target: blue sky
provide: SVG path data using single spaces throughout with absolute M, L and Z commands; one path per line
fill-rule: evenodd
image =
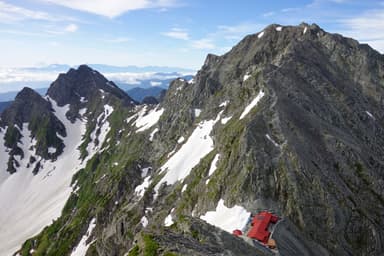
M 256 33 L 269 24 L 296 25 L 304 21 L 308 23 L 316 23 L 328 31 L 346 35 L 368 43 L 377 50 L 384 52 L 384 1 L 338 0 L 301 0 L 273 1 L 240 0 L 234 1 L 202 0 L 24 0 L 0 0 L 0 46 L 2 50 L 0 61 L 0 67 L 32 66 L 59 63 L 74 65 L 84 63 L 99 63 L 115 65 L 147 65 L 172 66 L 199 69 L 208 53 L 222 54 L 227 51 L 247 34 Z

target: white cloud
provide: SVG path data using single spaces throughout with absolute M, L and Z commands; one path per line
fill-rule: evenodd
M 154 87 L 162 85 L 162 83 L 157 81 L 152 81 L 150 82 L 151 86 L 153 86 Z
M 370 44 L 374 48 L 378 50 L 383 53 L 384 51 L 384 31 L 381 29 L 384 25 L 384 9 L 382 10 L 368 11 L 359 16 L 342 20 L 340 21 L 345 30 L 340 32 L 344 35 L 352 37 L 357 39 L 362 42 Z
M 28 9 L 14 5 L 1 1 L 0 2 L 0 22 L 7 23 L 20 21 L 27 20 L 40 20 L 53 21 L 56 19 L 55 18 L 47 13 L 39 11 L 36 11 Z
M 203 38 L 203 39 L 193 41 L 192 43 L 192 47 L 198 49 L 209 49 L 207 50 L 215 49 L 216 47 L 212 40 L 212 39 L 207 38 Z
M 70 33 L 75 32 L 78 30 L 78 26 L 77 25 L 72 23 L 65 27 L 65 31 L 68 32 L 72 32 Z
M 87 12 L 111 18 L 117 17 L 129 11 L 144 9 L 158 8 L 160 9 L 174 6 L 176 4 L 176 0 L 80 0 L 42 0 L 50 3 L 67 7 L 73 9 Z
M 185 40 L 189 40 L 189 35 L 187 31 L 183 29 L 177 28 L 172 28 L 171 31 L 162 33 L 162 35 L 176 39 Z

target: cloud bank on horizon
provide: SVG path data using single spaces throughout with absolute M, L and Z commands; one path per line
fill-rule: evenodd
M 236 4 L 215 0 L 210 1 L 196 0 L 79 0 L 0 0 L 0 47 L 6 49 L 0 61 L 0 67 L 9 67 L 32 66 L 55 63 L 63 63 L 73 65 L 84 63 L 102 63 L 116 65 L 140 65 L 173 66 L 196 69 L 200 68 L 207 53 L 223 54 L 246 35 L 257 32 L 269 24 L 296 25 L 302 22 L 316 23 L 328 31 L 343 34 L 357 39 L 361 42 L 367 43 L 380 52 L 384 52 L 384 31 L 380 29 L 384 23 L 384 1 L 332 0 L 295 0 L 279 1 L 273 0 L 265 2 L 249 0 L 238 0 Z

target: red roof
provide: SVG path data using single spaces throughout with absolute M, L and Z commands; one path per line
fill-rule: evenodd
M 278 217 L 268 212 L 264 211 L 253 217 L 251 225 L 253 226 L 251 228 L 247 235 L 249 237 L 257 240 L 264 243 L 267 243 L 270 236 L 270 231 L 269 233 L 268 228 L 271 223 L 275 223 L 278 221 Z

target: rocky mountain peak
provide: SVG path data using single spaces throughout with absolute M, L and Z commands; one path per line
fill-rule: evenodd
M 60 74 L 56 80 L 51 85 L 47 92 L 48 97 L 55 101 L 59 106 L 63 106 L 69 104 L 69 110 L 66 115 L 73 123 L 78 118 L 80 118 L 79 114 L 79 110 L 85 108 L 90 109 L 94 112 L 98 112 L 102 111 L 99 107 L 112 102 L 120 102 L 125 106 L 135 106 L 137 103 L 115 84 L 114 82 L 110 81 L 97 71 L 86 65 L 81 65 L 76 69 L 71 68 L 66 74 Z
M 1 120 L 2 126 L 7 125 L 7 126 L 12 125 L 17 125 L 21 128 L 23 123 L 30 122 L 34 115 L 42 114 L 43 115 L 48 113 L 51 111 L 51 107 L 50 103 L 46 101 L 43 97 L 32 89 L 27 87 L 25 87 L 18 93 L 14 101 L 11 106 L 4 110 L 1 116 Z
M 81 65 L 76 69 L 71 68 L 66 74 L 60 74 L 56 81 L 53 82 L 48 90 L 47 95 L 54 100 L 61 106 L 68 104 L 76 104 L 83 103 L 90 100 L 95 96 L 101 96 L 101 94 L 106 93 L 110 94 L 124 101 L 129 104 L 134 104 L 134 102 L 124 91 L 117 87 L 115 83 L 105 78 L 102 74 L 86 65 Z

